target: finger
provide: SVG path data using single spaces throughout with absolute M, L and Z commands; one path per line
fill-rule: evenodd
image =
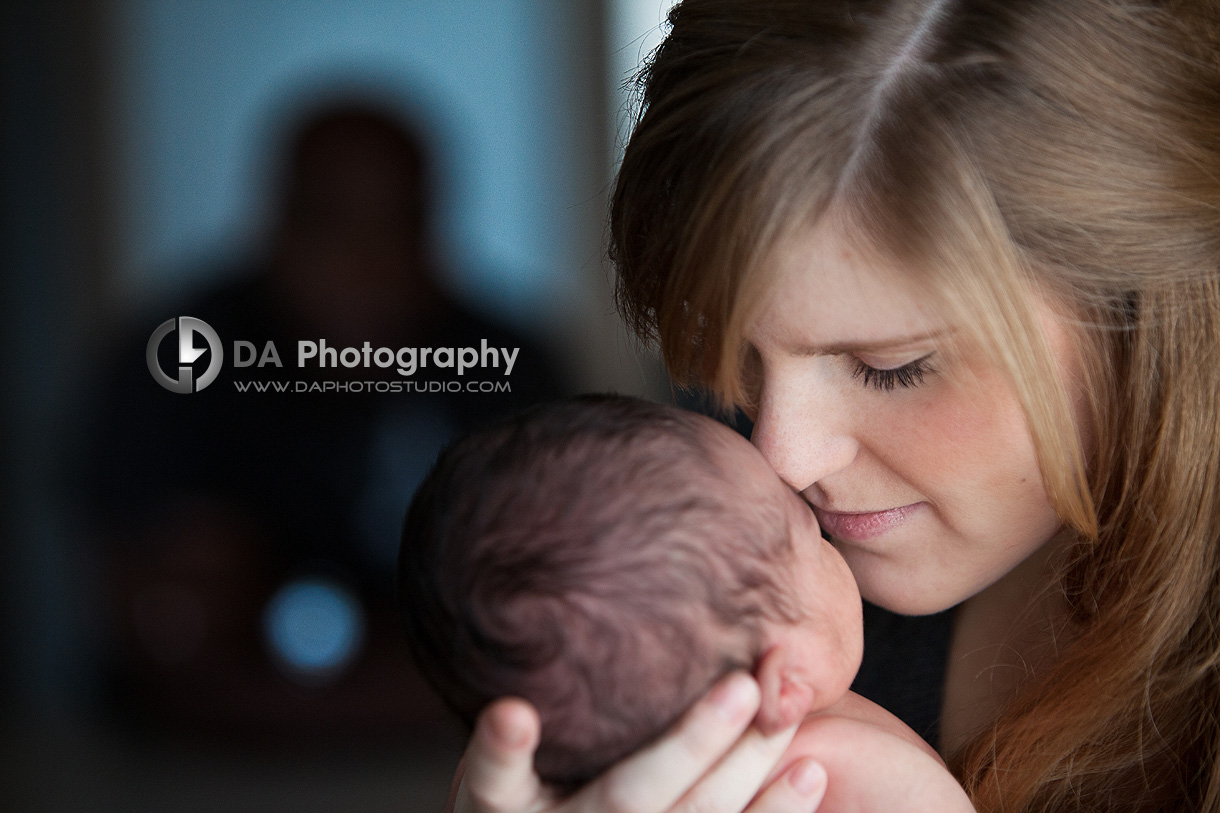
M 615 813 L 658 813 L 669 809 L 715 764 L 730 750 L 756 713 L 759 703 L 759 690 L 756 682 L 746 673 L 738 672 L 727 676 L 689 710 L 670 732 L 654 743 L 621 762 L 602 777 L 582 790 L 572 800 L 572 809 L 608 811 Z
M 676 806 L 675 811 L 699 811 L 733 813 L 743 810 L 757 794 L 759 789 L 780 760 L 797 730 L 797 726 L 792 726 L 773 735 L 764 736 L 754 727 L 749 728 L 728 753 Z
M 473 736 L 464 758 L 465 774 L 457 794 L 455 813 L 515 813 L 527 811 L 536 806 L 541 796 L 541 787 L 533 768 L 533 755 L 540 739 L 540 723 L 537 713 L 529 703 L 513 697 L 492 702 L 479 716 Z
M 766 788 L 750 806 L 745 813 L 814 813 L 821 804 L 828 786 L 827 774 L 823 766 L 814 760 L 806 758 L 799 760 Z
M 447 799 L 441 813 L 456 813 L 458 796 L 463 787 L 463 782 L 465 771 L 465 758 L 459 761 L 452 778 Z

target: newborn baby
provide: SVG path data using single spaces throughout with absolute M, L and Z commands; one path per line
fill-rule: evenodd
M 795 724 L 811 713 L 832 707 L 935 752 L 893 716 L 848 691 L 863 652 L 860 593 L 842 557 L 821 535 L 811 508 L 777 476 L 755 448 L 729 428 L 700 415 L 645 401 L 613 396 L 585 396 L 548 404 L 474 434 L 447 449 L 415 495 L 404 526 L 398 588 L 413 651 L 430 682 L 469 725 L 490 700 L 509 695 L 525 698 L 539 711 L 543 730 L 534 765 L 542 780 L 570 791 L 661 734 L 721 677 L 738 668 L 753 672 L 763 695 L 756 724 L 767 734 Z

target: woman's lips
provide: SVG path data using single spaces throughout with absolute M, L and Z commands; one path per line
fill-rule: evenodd
M 908 505 L 875 512 L 843 513 L 824 510 L 814 507 L 814 511 L 822 528 L 836 538 L 851 542 L 861 542 L 877 537 L 902 523 L 920 506 L 919 502 Z

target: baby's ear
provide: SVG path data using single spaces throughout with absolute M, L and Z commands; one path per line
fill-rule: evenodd
M 808 679 L 798 668 L 783 645 L 775 645 L 766 651 L 760 659 L 755 669 L 755 677 L 760 687 L 761 701 L 755 722 L 760 732 L 765 735 L 773 734 L 800 722 L 813 707 L 815 692 Z

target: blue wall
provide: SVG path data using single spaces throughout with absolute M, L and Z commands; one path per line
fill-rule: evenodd
M 268 112 L 309 81 L 336 71 L 380 76 L 418 90 L 441 150 L 444 197 L 441 225 L 458 289 L 512 320 L 523 321 L 563 307 L 580 267 L 596 263 L 598 234 L 590 234 L 588 206 L 604 207 L 604 182 L 582 170 L 603 141 L 604 100 L 591 98 L 575 79 L 570 54 L 591 44 L 573 43 L 575 15 L 595 13 L 597 4 L 544 0 L 245 0 L 236 2 L 126 0 L 116 17 L 113 46 L 119 61 L 116 86 L 117 175 L 119 179 L 117 259 L 120 295 L 129 304 L 146 304 L 182 287 L 204 285 L 221 260 L 236 256 L 256 241 L 266 178 L 262 176 Z

